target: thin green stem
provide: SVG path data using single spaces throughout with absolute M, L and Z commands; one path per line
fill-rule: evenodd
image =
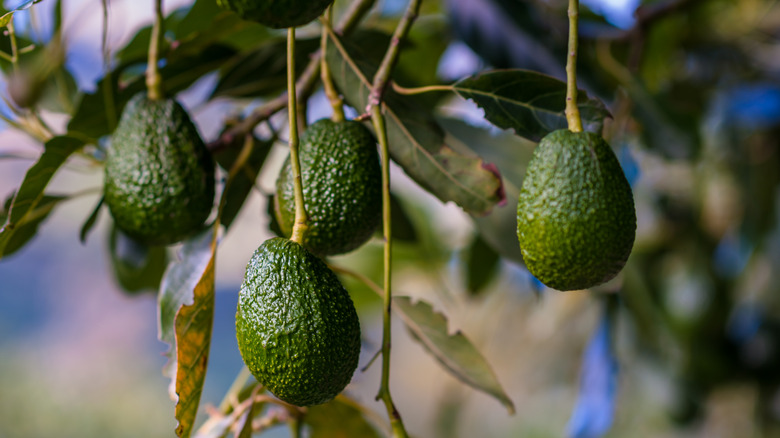
M 300 438 L 302 430 L 303 422 L 300 418 L 294 417 L 289 421 L 289 423 L 291 431 L 291 438 Z
M 148 62 L 146 74 L 146 81 L 148 97 L 151 100 L 158 100 L 164 97 L 162 78 L 159 69 L 159 57 L 162 44 L 163 32 L 163 23 L 162 0 L 155 0 L 155 18 L 153 23 L 148 56 Z
M 381 399 L 385 405 L 393 432 L 393 437 L 408 437 L 401 417 L 393 401 L 389 387 L 390 369 L 391 331 L 392 285 L 392 239 L 391 216 L 389 157 L 389 152 L 385 122 L 379 105 L 375 105 L 371 107 L 372 122 L 380 145 L 382 168 L 384 252 L 383 311 L 382 365 L 381 381 L 377 399 Z
M 373 79 L 372 89 L 368 101 L 368 107 L 366 112 L 371 113 L 370 107 L 375 106 L 380 104 L 383 92 L 389 80 L 393 69 L 397 61 L 401 43 L 407 36 L 412 24 L 418 15 L 420 6 L 422 0 L 410 0 L 408 7 L 397 26 L 392 37 L 390 44 L 380 65 Z
M 103 22 L 103 26 L 101 40 L 101 50 L 103 59 L 104 77 L 102 82 L 103 92 L 104 106 L 106 110 L 106 117 L 109 129 L 113 131 L 117 124 L 117 117 L 114 104 L 113 81 L 110 66 L 110 55 L 108 45 L 108 35 L 109 17 L 108 0 L 102 0 Z
M 18 46 L 15 31 L 13 19 L 11 19 L 7 25 L 8 31 L 11 47 L 11 60 L 14 73 L 18 73 L 19 66 L 18 65 Z
M 298 153 L 299 140 L 298 135 L 296 87 L 295 76 L 295 27 L 288 28 L 287 49 L 287 76 L 288 98 L 289 132 L 289 137 L 290 159 L 293 173 L 295 206 L 295 221 L 292 232 L 291 240 L 302 245 L 303 240 L 308 229 L 307 220 L 307 215 L 305 209 L 303 189 L 299 158 Z
M 414 95 L 426 93 L 431 92 L 441 92 L 446 91 L 450 92 L 454 90 L 453 85 L 435 85 L 420 87 L 408 88 L 398 85 L 394 80 L 391 84 L 393 91 L 399 94 L 408 95 Z
M 343 101 L 333 83 L 330 70 L 327 64 L 326 56 L 327 52 L 328 32 L 331 26 L 332 12 L 332 4 L 326 11 L 322 24 L 321 47 L 320 66 L 321 78 L 325 93 L 329 100 L 333 111 L 332 118 L 333 122 L 341 122 L 345 120 L 345 116 L 343 108 Z
M 576 73 L 576 69 L 578 46 L 578 30 L 579 0 L 569 0 L 568 12 L 569 22 L 569 32 L 568 49 L 566 69 L 567 77 L 567 84 L 566 107 L 565 112 L 569 130 L 573 132 L 582 132 L 583 130 L 580 114 L 577 104 L 578 96 Z

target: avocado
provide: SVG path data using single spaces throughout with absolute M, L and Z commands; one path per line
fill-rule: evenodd
M 199 230 L 209 215 L 213 205 L 215 165 L 210 154 L 186 111 L 173 99 L 149 100 L 144 93 L 138 93 L 125 107 L 106 156 L 104 193 L 106 202 L 117 226 L 128 236 L 146 245 L 166 245 L 180 241 Z
M 245 20 L 254 21 L 272 28 L 285 28 L 305 25 L 320 16 L 334 0 L 217 0 L 217 4 L 223 8 L 234 11 Z
M 365 126 L 355 121 L 334 122 L 328 119 L 322 119 L 312 124 L 301 136 L 299 154 L 305 206 L 309 228 L 302 245 L 319 256 L 342 254 L 357 248 L 369 239 L 382 221 L 382 178 L 375 138 Z M 295 216 L 295 205 L 292 169 L 289 156 L 278 177 L 275 201 L 275 209 L 278 222 L 283 233 L 288 236 L 292 233 Z
M 239 350 L 246 365 L 259 382 L 282 401 L 299 406 L 308 406 L 324 403 L 336 396 L 349 383 L 358 363 L 360 348 L 360 330 L 358 317 L 351 298 L 336 276 L 323 261 L 295 242 L 278 236 L 265 241 L 254 253 L 247 265 L 244 280 L 240 288 L 236 320 L 236 331 Z
M 598 135 L 585 132 L 576 133 L 564 129 L 551 132 L 540 141 L 529 164 L 519 197 L 517 212 L 517 232 L 523 258 L 530 272 L 548 287 L 564 291 L 589 288 L 612 279 L 623 267 L 633 247 L 636 229 L 636 216 L 631 188 L 610 146 Z

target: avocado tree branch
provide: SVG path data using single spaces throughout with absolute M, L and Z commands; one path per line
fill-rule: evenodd
M 576 75 L 576 68 L 578 45 L 578 32 L 579 0 L 569 0 L 568 12 L 569 22 L 569 34 L 567 58 L 566 70 L 567 76 L 567 88 L 565 112 L 569 130 L 573 132 L 582 132 L 583 130 L 579 109 L 577 105 L 578 93 Z
M 383 215 L 384 254 L 384 277 L 382 363 L 382 373 L 380 387 L 376 398 L 382 400 L 385 405 L 392 429 L 393 437 L 398 438 L 404 438 L 408 436 L 401 417 L 393 401 L 389 386 L 391 341 L 392 275 L 392 236 L 389 162 L 390 160 L 386 126 L 381 106 L 382 96 L 398 58 L 401 43 L 407 36 L 412 25 L 419 13 L 420 4 L 422 0 L 410 0 L 409 4 L 395 30 L 382 62 L 373 79 L 372 87 L 368 100 L 366 112 L 370 114 L 376 135 L 380 146 L 382 167 Z
M 162 29 L 163 23 L 162 0 L 155 0 L 155 16 L 153 24 L 148 55 L 148 61 L 146 73 L 146 82 L 148 97 L 151 100 L 158 100 L 164 98 L 162 79 L 159 69 L 159 55 L 162 43 Z
M 230 146 L 237 138 L 241 138 L 253 130 L 256 126 L 287 106 L 288 102 L 288 97 L 286 92 L 254 109 L 252 113 L 239 123 L 227 130 L 216 140 L 208 144 L 208 149 L 214 152 Z M 344 14 L 335 31 L 342 35 L 349 35 L 365 15 L 375 4 L 376 0 L 355 0 Z M 307 98 L 312 92 L 319 75 L 321 52 L 319 50 L 313 53 L 306 67 L 299 77 L 296 83 L 296 91 L 298 100 Z
M 322 30 L 320 51 L 322 55 L 320 57 L 320 69 L 323 86 L 325 93 L 329 100 L 333 111 L 332 118 L 333 122 L 342 122 L 345 118 L 343 107 L 343 100 L 336 89 L 333 83 L 331 73 L 326 61 L 327 53 L 328 32 L 331 25 L 332 5 L 328 7 L 322 22 Z

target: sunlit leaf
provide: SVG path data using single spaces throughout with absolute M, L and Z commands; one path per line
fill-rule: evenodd
M 366 418 L 359 404 L 343 395 L 340 395 L 328 403 L 311 407 L 308 410 L 304 420 L 311 429 L 310 438 L 351 438 L 355 437 L 368 438 L 378 438 L 383 435 L 378 433 L 376 429 Z
M 464 383 L 493 397 L 500 401 L 510 413 L 514 413 L 514 405 L 498 381 L 489 364 L 469 340 L 459 331 L 453 334 L 449 334 L 447 319 L 441 314 L 433 311 L 431 305 L 423 301 L 412 302 L 409 297 L 393 297 L 393 303 L 397 312 L 414 338 L 449 372 Z
M 43 197 L 44 190 L 54 174 L 67 159 L 73 153 L 84 145 L 84 140 L 67 136 L 59 136 L 50 140 L 44 145 L 45 149 L 38 161 L 28 170 L 20 187 L 13 199 L 8 209 L 8 213 L 3 225 L 0 229 L 0 258 L 5 254 L 5 250 L 18 226 L 27 220 Z
M 444 133 L 429 112 L 410 104 L 410 100 L 387 91 L 382 109 L 385 116 L 391 157 L 419 184 L 444 202 L 453 201 L 469 212 L 477 214 L 486 214 L 497 204 L 504 201 L 501 179 L 495 166 L 487 163 L 472 154 L 456 151 L 444 142 Z M 347 103 L 361 111 L 366 107 L 371 84 L 371 78 L 376 70 L 375 66 L 362 62 L 358 51 L 349 47 L 332 33 L 326 59 L 333 73 L 334 81 L 345 97 Z
M 30 8 L 33 5 L 44 0 L 26 0 L 18 6 L 13 10 L 6 13 L 0 17 L 0 27 L 5 27 L 10 23 L 13 18 L 14 13 L 23 10 Z
M 452 88 L 463 98 L 472 100 L 485 111 L 485 118 L 495 125 L 503 129 L 513 129 L 517 135 L 537 141 L 553 130 L 567 128 L 565 112 L 566 94 L 566 83 L 552 77 L 536 72 L 524 70 L 493 70 L 465 78 L 455 83 Z M 600 133 L 605 118 L 611 115 L 600 100 L 588 97 L 581 89 L 578 95 L 578 103 L 584 128 L 589 131 Z

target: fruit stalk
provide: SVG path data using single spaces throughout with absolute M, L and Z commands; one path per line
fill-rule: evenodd
M 155 18 L 153 23 L 148 56 L 148 63 L 146 73 L 146 82 L 148 97 L 151 100 L 158 100 L 164 98 L 162 79 L 159 70 L 159 54 L 162 43 L 162 29 L 163 25 L 162 0 L 155 0 Z
M 291 240 L 297 243 L 302 244 L 304 236 L 307 230 L 307 215 L 305 209 L 300 164 L 298 154 L 299 140 L 298 136 L 297 115 L 297 106 L 295 76 L 295 27 L 288 28 L 287 49 L 287 76 L 288 98 L 289 132 L 289 143 L 291 164 L 293 173 L 294 183 L 295 211 L 295 221 L 292 232 Z
M 569 0 L 568 12 L 569 22 L 569 29 L 568 52 L 566 68 L 567 78 L 567 91 L 565 112 L 569 130 L 573 132 L 582 132 L 583 130 L 581 118 L 577 104 L 578 96 L 578 92 L 576 76 L 576 66 L 578 46 L 578 20 L 579 0 Z
M 321 78 L 325 93 L 329 100 L 332 107 L 333 113 L 331 119 L 335 122 L 341 122 L 345 120 L 343 108 L 343 102 L 333 83 L 330 70 L 327 64 L 326 60 L 328 33 L 331 25 L 332 11 L 332 4 L 326 11 L 324 19 L 322 23 L 321 48 L 320 64 Z

